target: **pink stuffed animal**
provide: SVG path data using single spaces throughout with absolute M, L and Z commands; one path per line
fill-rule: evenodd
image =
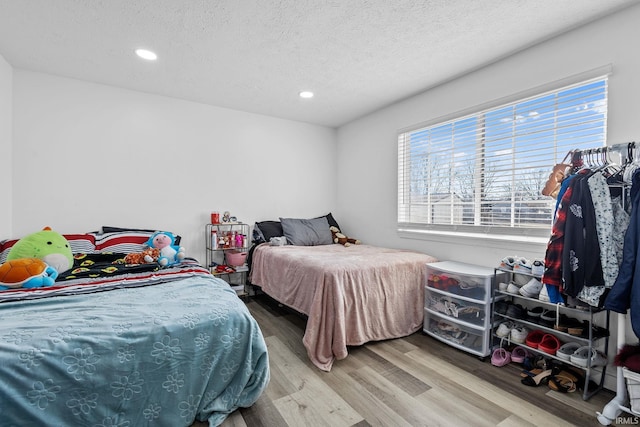
M 160 231 L 153 234 L 146 243 L 150 248 L 159 249 L 160 255 L 157 261 L 159 265 L 164 266 L 175 264 L 181 262 L 185 257 L 185 251 L 183 247 L 180 247 L 174 244 L 175 238 L 171 232 Z

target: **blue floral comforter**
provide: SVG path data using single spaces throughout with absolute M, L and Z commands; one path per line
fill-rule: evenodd
M 58 426 L 188 426 L 196 420 L 209 422 L 211 426 L 219 425 L 235 408 L 252 406 L 267 386 L 269 377 L 267 349 L 259 326 L 246 307 L 227 283 L 210 275 L 206 270 L 193 263 L 187 263 L 169 269 L 124 274 L 121 278 L 82 280 L 64 286 L 41 289 L 19 300 L 14 296 L 0 303 L 0 420 L 2 426 L 35 425 Z

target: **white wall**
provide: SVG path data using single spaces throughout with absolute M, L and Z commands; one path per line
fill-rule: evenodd
M 614 67 L 609 82 L 608 144 L 640 140 L 640 126 L 638 102 L 640 98 L 640 56 L 632 41 L 637 39 L 637 24 L 640 20 L 640 6 L 636 6 L 536 46 L 492 65 L 388 107 L 346 125 L 338 129 L 338 181 L 340 185 L 337 215 L 348 234 L 362 239 L 367 243 L 414 249 L 431 254 L 443 260 L 455 260 L 494 267 L 505 255 L 515 255 L 544 258 L 546 243 L 530 244 L 436 237 L 428 240 L 400 238 L 396 231 L 397 184 L 397 130 L 434 119 L 610 64 Z M 612 337 L 609 347 L 609 355 L 616 354 L 617 315 L 612 316 Z M 608 389 L 616 390 L 615 369 L 610 367 L 605 384 Z M 627 318 L 626 325 L 626 342 L 637 342 Z
M 441 258 L 493 266 L 505 255 L 544 257 L 545 243 L 529 244 L 437 237 L 427 240 L 400 238 L 396 231 L 397 185 L 397 129 L 431 120 L 610 64 L 614 66 L 609 82 L 609 103 L 608 136 L 609 143 L 621 143 L 639 139 L 640 133 L 637 103 L 640 97 L 640 57 L 630 41 L 637 39 L 637 23 L 640 19 L 640 5 L 550 40 L 492 65 L 388 107 L 346 125 L 338 129 L 338 169 L 340 187 L 337 213 L 349 234 L 369 243 L 416 249 Z
M 12 94 L 13 74 L 13 69 L 6 61 L 2 55 L 0 55 L 0 183 L 2 183 L 2 196 L 3 200 L 0 204 L 0 236 L 6 236 L 11 232 L 12 182 L 12 106 L 13 98 Z
M 210 106 L 16 69 L 14 73 L 14 160 L 13 233 L 17 238 L 48 225 L 60 232 L 81 232 L 94 230 L 103 225 L 155 228 L 173 231 L 182 235 L 187 254 L 204 262 L 204 226 L 213 210 L 228 211 L 250 225 L 259 220 L 276 219 L 280 216 L 308 217 L 326 214 L 336 204 L 335 133 L 333 129 Z

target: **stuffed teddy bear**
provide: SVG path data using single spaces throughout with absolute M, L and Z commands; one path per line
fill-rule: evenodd
M 330 228 L 332 234 L 332 238 L 334 243 L 338 243 L 344 245 L 342 246 L 349 247 L 352 243 L 357 245 L 361 243 L 361 241 L 357 239 L 347 237 L 346 235 L 342 234 L 338 228 L 332 225 Z
M 23 288 L 36 288 L 48 286 L 52 286 L 59 274 L 56 269 L 48 265 L 42 260 L 35 258 L 19 258 L 21 259 L 8 260 L 0 266 L 0 290 Z
M 54 231 L 49 227 L 45 227 L 43 230 L 26 236 L 17 241 L 8 253 L 7 261 L 25 258 L 36 258 L 42 260 L 49 266 L 54 268 L 58 274 L 62 273 L 73 267 L 73 255 L 68 241 L 64 236 Z
M 137 252 L 129 253 L 125 256 L 124 260 L 125 264 L 145 264 L 157 262 L 160 257 L 160 249 L 156 248 L 147 248 L 141 252 Z
M 174 244 L 175 238 L 171 232 L 160 231 L 153 234 L 146 243 L 149 248 L 154 248 L 159 250 L 159 256 L 157 260 L 158 264 L 164 267 L 181 262 L 185 257 L 185 249 Z
M 545 184 L 544 188 L 541 190 L 541 194 L 547 196 L 554 198 L 557 198 L 561 187 L 561 184 L 567 176 L 569 176 L 572 168 L 570 164 L 559 163 L 555 165 L 548 179 Z

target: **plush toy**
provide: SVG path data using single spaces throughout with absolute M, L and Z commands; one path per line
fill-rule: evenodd
M 73 255 L 69 243 L 65 237 L 54 231 L 50 227 L 46 227 L 42 230 L 24 237 L 17 241 L 11 249 L 7 257 L 7 261 L 25 258 L 36 258 L 41 260 L 56 270 L 58 274 L 69 270 L 73 265 Z
M 330 228 L 332 234 L 332 238 L 335 243 L 341 244 L 346 247 L 350 246 L 352 244 L 356 244 L 356 245 L 361 243 L 359 239 L 350 238 L 340 232 L 338 228 L 332 225 Z
M 569 176 L 571 172 L 571 165 L 569 164 L 560 163 L 555 165 L 551 173 L 542 190 L 541 189 L 541 194 L 549 197 L 556 198 L 561 188 L 561 184 L 567 176 Z
M 147 248 L 141 252 L 137 252 L 129 253 L 125 256 L 124 261 L 127 264 L 145 264 L 157 262 L 160 257 L 160 250 L 157 248 Z
M 145 244 L 151 248 L 159 249 L 159 255 L 157 262 L 162 266 L 172 265 L 178 263 L 185 258 L 185 248 L 174 245 L 175 239 L 174 235 L 171 232 L 160 231 L 153 234 Z
M 58 275 L 57 269 L 47 265 L 43 260 L 35 258 L 20 258 L 22 259 L 8 260 L 0 266 L 0 290 L 23 288 L 35 288 L 49 286 L 53 285 Z

